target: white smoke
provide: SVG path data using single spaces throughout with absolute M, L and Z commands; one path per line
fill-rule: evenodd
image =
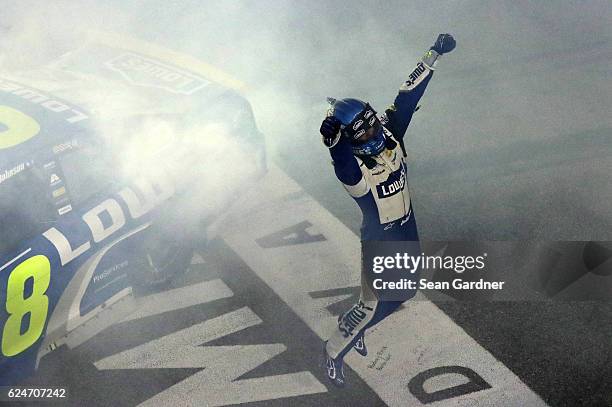
M 129 26 L 130 17 L 116 8 L 105 6 L 103 2 L 99 2 L 86 0 L 77 2 L 66 0 L 45 1 L 41 0 L 24 0 L 22 1 L 3 1 L 0 16 L 0 69 L 19 70 L 31 68 L 50 61 L 65 52 L 76 48 L 82 44 L 86 31 L 92 28 L 100 28 L 111 30 Z
M 198 219 L 214 217 L 238 197 L 240 188 L 259 170 L 253 157 L 254 151 L 245 143 L 238 140 L 234 129 L 229 128 L 232 117 L 219 117 L 217 121 L 208 119 L 195 123 L 184 124 L 179 114 L 169 118 L 163 115 L 156 115 L 151 107 L 157 102 L 143 95 L 142 88 L 123 86 L 113 87 L 107 82 L 91 77 L 67 77 L 65 84 L 39 80 L 46 74 L 39 68 L 68 52 L 88 46 L 89 34 L 92 30 L 127 32 L 137 19 L 116 6 L 108 6 L 101 2 L 76 2 L 63 1 L 53 2 L 32 1 L 13 6 L 0 16 L 0 68 L 27 81 L 30 74 L 33 86 L 48 86 L 48 92 L 57 91 L 64 99 L 84 104 L 94 115 L 91 124 L 116 164 L 112 171 L 99 175 L 114 181 L 126 182 L 144 177 L 154 180 L 162 177 L 171 178 L 182 199 L 180 209 L 182 217 L 197 223 Z M 190 102 L 185 100 L 185 106 L 171 106 L 176 111 L 189 111 Z M 65 80 L 59 75 L 57 81 Z M 160 106 L 166 101 L 159 100 Z M 98 180 L 102 186 L 104 180 Z
M 204 123 L 179 131 L 172 122 L 154 118 L 149 118 L 142 121 L 136 129 L 131 128 L 129 138 L 121 144 L 121 151 L 116 151 L 121 165 L 121 177 L 128 180 L 143 177 L 155 180 L 163 177 L 170 178 L 182 200 L 188 202 L 181 205 L 182 216 L 195 222 L 202 218 L 218 215 L 234 201 L 240 197 L 240 189 L 247 184 L 259 170 L 252 151 L 232 133 L 225 123 Z
M 325 96 L 356 97 L 368 100 L 380 111 L 394 99 L 397 88 L 439 32 L 452 32 L 458 40 L 457 50 L 442 60 L 408 133 L 412 175 L 410 182 L 423 236 L 447 239 L 476 236 L 494 238 L 546 236 L 549 232 L 560 238 L 592 237 L 590 230 L 598 230 L 602 239 L 610 218 L 609 208 L 597 203 L 609 201 L 610 187 L 597 188 L 595 200 L 578 186 L 592 183 L 603 186 L 608 161 L 597 154 L 611 149 L 603 137 L 612 125 L 607 112 L 610 102 L 609 64 L 612 10 L 607 1 L 589 0 L 576 5 L 565 2 L 544 5 L 534 1 L 504 1 L 486 4 L 480 1 L 390 1 L 380 6 L 364 0 L 349 2 L 266 0 L 255 2 L 245 0 L 194 2 L 139 1 L 31 1 L 7 3 L 0 15 L 0 66 L 4 68 L 33 65 L 80 41 L 79 28 L 124 32 L 194 56 L 219 67 L 247 83 L 259 126 L 264 131 L 272 158 L 280 161 L 301 184 L 310 184 L 317 198 L 342 207 L 353 208 L 334 178 L 325 149 L 321 148 L 318 127 L 326 107 Z M 563 224 L 570 211 L 579 216 L 580 208 L 595 206 L 597 221 L 570 229 L 560 226 L 542 227 L 542 222 Z M 557 171 L 546 170 L 547 163 L 558 155 L 564 157 Z M 359 212 L 346 209 L 346 223 L 359 224 Z M 315 181 L 309 179 L 308 173 L 326 174 Z M 493 178 L 490 161 L 496 163 L 497 175 Z M 530 210 L 516 210 L 528 201 Z M 584 146 L 572 144 L 572 140 L 584 140 Z M 564 182 L 549 182 L 558 175 Z M 514 163 L 514 154 L 525 158 Z

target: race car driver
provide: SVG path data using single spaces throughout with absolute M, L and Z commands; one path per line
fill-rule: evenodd
M 407 184 L 406 151 L 404 145 L 404 135 L 419 101 L 432 77 L 436 63 L 440 56 L 453 50 L 456 44 L 451 34 L 440 34 L 433 45 L 424 55 L 410 75 L 408 80 L 402 84 L 393 104 L 380 117 L 368 103 L 350 98 L 338 100 L 329 98 L 330 107 L 320 129 L 324 145 L 329 148 L 336 176 L 360 207 L 363 217 L 361 232 L 361 241 L 375 240 L 380 241 L 390 240 L 419 241 L 418 233 Z M 360 299 L 353 307 L 339 317 L 337 328 L 326 343 L 324 351 L 326 374 L 333 384 L 340 387 L 344 386 L 343 358 L 352 347 L 363 356 L 367 355 L 364 337 L 365 331 L 381 321 L 399 307 L 402 301 L 379 301 L 366 284 L 362 274 L 362 283 Z

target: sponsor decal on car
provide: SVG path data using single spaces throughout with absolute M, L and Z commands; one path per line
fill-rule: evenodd
M 24 170 L 32 165 L 32 161 L 28 161 L 28 162 L 21 163 L 14 167 L 9 169 L 7 169 L 2 172 L 0 172 L 0 184 L 12 177 L 18 174 Z
M 27 248 L 0 266 L 0 295 L 6 299 L 5 310 L 0 309 L 0 361 L 5 362 L 7 358 L 12 358 L 25 352 L 43 338 L 49 312 L 58 300 L 61 290 L 49 291 L 52 274 L 68 265 L 82 256 L 108 242 L 111 237 L 116 238 L 125 229 L 132 228 L 128 235 L 139 229 L 134 227 L 144 221 L 139 219 L 173 195 L 174 188 L 170 180 L 159 177 L 154 181 L 142 179 L 134 182 L 131 186 L 125 187 L 103 201 L 65 222 L 58 222 L 28 243 Z M 60 215 L 73 210 L 69 204 L 57 210 Z M 53 192 L 61 191 L 66 192 L 63 187 Z M 31 294 L 26 294 L 29 284 Z
M 50 186 L 54 186 L 61 182 L 61 180 L 59 176 L 55 173 L 50 174 L 49 183 Z
M 67 150 L 71 150 L 77 148 L 79 145 L 78 139 L 71 139 L 71 140 L 64 142 L 54 146 L 52 149 L 54 154 L 58 154 Z
M 54 99 L 35 89 L 27 87 L 21 85 L 4 79 L 0 79 L 0 90 L 20 97 L 34 104 L 39 105 L 51 112 L 61 114 L 67 122 L 74 123 L 90 118 L 86 113 L 71 106 L 61 101 Z
M 93 282 L 95 283 L 103 280 L 110 276 L 113 273 L 124 268 L 128 265 L 128 261 L 126 260 L 122 262 L 111 267 L 106 269 L 93 277 Z
M 72 211 L 72 205 L 69 204 L 69 205 L 64 206 L 58 209 L 58 213 L 59 215 L 63 215 L 71 211 Z
M 203 78 L 162 63 L 158 61 L 129 52 L 121 55 L 107 62 L 106 66 L 110 69 L 120 74 L 128 81 L 135 85 L 148 87 L 159 88 L 174 93 L 189 95 L 201 89 L 211 83 Z
M 50 161 L 52 162 L 45 163 L 43 166 L 43 168 L 47 170 L 52 169 L 54 169 L 56 166 L 56 162 L 54 161 Z
M 57 189 L 52 191 L 52 194 L 53 198 L 57 198 L 65 194 L 66 193 L 66 189 L 65 187 L 61 187 Z

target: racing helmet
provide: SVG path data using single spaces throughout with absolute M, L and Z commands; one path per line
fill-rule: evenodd
M 382 124 L 376 115 L 376 111 L 366 102 L 356 99 L 351 98 L 339 99 L 327 98 L 331 106 L 328 111 L 328 116 L 335 116 L 341 123 L 341 131 L 350 141 L 353 153 L 359 156 L 368 156 L 377 155 L 385 149 L 386 143 L 386 139 Z

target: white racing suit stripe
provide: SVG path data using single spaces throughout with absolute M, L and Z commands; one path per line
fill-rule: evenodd
M 342 184 L 346 190 L 351 196 L 355 198 L 359 198 L 364 196 L 370 191 L 370 187 L 367 182 L 364 176 L 362 176 L 358 183 L 354 185 L 350 185 Z
M 422 61 L 417 64 L 417 66 L 410 75 L 408 80 L 401 85 L 399 89 L 400 92 L 409 92 L 413 90 L 421 84 L 429 75 L 429 74 L 433 69 L 423 61 Z M 432 58 L 424 59 L 432 65 L 435 65 L 431 62 Z M 435 61 L 435 58 L 432 60 Z

